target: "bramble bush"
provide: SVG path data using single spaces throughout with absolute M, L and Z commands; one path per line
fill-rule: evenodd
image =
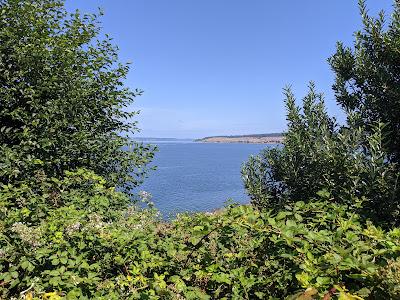
M 398 271 L 400 265 L 400 229 L 385 231 L 368 222 L 364 223 L 351 207 L 333 203 L 326 192 L 312 202 L 298 202 L 278 212 L 259 210 L 250 206 L 230 206 L 217 213 L 182 214 L 170 223 L 161 220 L 156 210 L 131 205 L 121 209 L 115 209 L 126 195 L 104 185 L 103 179 L 92 172 L 81 170 L 69 173 L 53 187 L 52 179 L 43 178 L 35 186 L 36 192 L 27 186 L 2 186 L 0 202 L 0 298 L 9 299 L 144 299 L 279 299 L 291 297 L 295 299 L 315 299 L 340 295 L 346 299 L 361 299 L 356 297 L 386 299 L 400 297 Z M 29 206 L 17 207 L 26 200 L 34 198 L 40 202 L 53 201 L 55 191 L 61 204 L 42 212 L 39 219 L 34 214 L 38 213 Z
M 138 263 L 144 273 L 147 263 L 156 272 L 158 262 L 163 260 L 157 258 L 156 251 L 150 255 L 149 249 L 157 246 L 157 217 L 155 211 L 127 205 L 129 201 L 128 196 L 107 186 L 104 179 L 90 171 L 80 169 L 75 172 L 67 172 L 63 179 L 40 177 L 34 185 L 3 185 L 0 192 L 1 222 L 0 243 L 1 247 L 0 290 L 0 297 L 6 299 L 19 296 L 26 299 L 32 298 L 57 299 L 64 295 L 68 299 L 119 299 L 129 294 L 129 273 L 127 267 L 134 267 L 133 262 Z
M 334 204 L 327 199 L 321 198 L 309 203 L 299 202 L 277 213 L 270 210 L 262 212 L 250 206 L 241 206 L 229 208 L 221 214 L 190 216 L 177 220 L 177 230 L 193 227 L 187 239 L 194 249 L 186 259 L 185 270 L 180 272 L 186 276 L 192 272 L 189 282 L 199 282 L 202 288 L 214 299 L 309 299 L 320 298 L 330 299 L 339 294 L 345 299 L 359 299 L 355 296 L 378 299 L 398 298 L 398 282 L 381 275 L 393 264 L 398 265 L 399 247 L 399 229 L 386 232 L 369 223 L 361 222 L 360 217 L 347 206 Z M 182 220 L 187 224 L 182 227 Z M 189 269 L 194 268 L 194 272 Z

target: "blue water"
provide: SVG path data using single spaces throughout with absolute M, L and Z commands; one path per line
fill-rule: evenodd
M 228 199 L 242 203 L 248 202 L 248 197 L 245 192 L 241 178 L 240 170 L 242 165 L 250 155 L 257 154 L 268 145 L 254 144 L 229 144 L 182 142 L 165 142 L 159 143 L 152 141 L 159 149 L 152 164 L 157 166 L 157 170 L 152 172 L 140 189 L 152 193 L 152 201 L 165 217 L 184 211 L 212 211 L 223 206 Z

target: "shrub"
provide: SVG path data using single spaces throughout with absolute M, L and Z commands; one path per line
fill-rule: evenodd
M 352 124 L 348 127 L 340 127 L 326 113 L 322 94 L 315 93 L 315 86 L 311 84 L 309 93 L 303 100 L 302 110 L 296 106 L 294 97 L 289 88 L 285 89 L 288 125 L 288 130 L 285 136 L 284 147 L 267 148 L 259 156 L 251 157 L 244 166 L 242 172 L 243 178 L 253 204 L 261 208 L 282 208 L 285 204 L 305 199 L 313 199 L 320 190 L 327 190 L 333 197 L 332 201 L 352 206 L 351 200 L 365 198 L 362 207 L 362 215 L 367 218 L 371 218 L 378 222 L 395 222 L 399 217 L 399 204 L 397 183 L 399 175 L 395 164 L 388 162 L 387 156 L 382 146 L 384 128 L 384 124 L 377 124 L 371 134 L 366 134 L 363 128 L 357 127 Z
M 126 195 L 107 186 L 104 179 L 89 171 L 79 170 L 75 172 L 68 172 L 63 179 L 49 178 L 42 178 L 32 186 L 25 184 L 14 186 L 10 184 L 1 186 L 0 195 L 0 297 L 8 299 L 21 295 L 28 297 L 37 296 L 46 298 L 52 295 L 65 296 L 69 299 L 111 299 L 122 298 L 124 294 L 129 295 L 128 274 L 127 266 L 135 262 L 143 268 L 150 268 L 156 273 L 159 261 L 157 251 L 151 254 L 147 249 L 157 246 L 157 217 L 155 211 L 141 209 L 136 206 L 127 206 L 129 199 Z M 149 263 L 147 267 L 141 264 Z
M 326 199 L 314 199 L 313 203 L 297 202 L 283 210 L 276 212 L 270 210 L 261 212 L 249 206 L 233 207 L 219 214 L 209 215 L 200 214 L 194 217 L 187 216 L 178 220 L 176 230 L 191 229 L 186 234 L 188 243 L 193 245 L 185 264 L 185 268 L 180 272 L 189 283 L 197 282 L 214 299 L 284 299 L 291 296 L 296 299 L 333 299 L 341 294 L 345 300 L 345 294 L 361 297 L 371 299 L 391 299 L 398 298 L 399 279 L 394 273 L 398 264 L 400 231 L 396 229 L 386 232 L 370 223 L 365 224 L 351 207 L 335 204 Z
M 375 122 L 386 122 L 384 146 L 389 158 L 396 162 L 400 162 L 400 32 L 400 1 L 394 1 L 394 10 L 389 22 L 386 22 L 384 12 L 380 13 L 378 18 L 369 17 L 364 0 L 360 0 L 360 11 L 362 16 L 363 28 L 355 33 L 356 40 L 353 47 L 347 47 L 338 42 L 336 53 L 328 60 L 336 76 L 335 83 L 333 87 L 337 102 L 344 110 L 357 116 L 357 124 L 364 127 L 367 131 L 372 132 Z
M 364 26 L 363 31 L 357 32 L 354 50 L 345 47 L 339 43 L 337 53 L 328 60 L 336 74 L 334 89 L 337 101 L 344 109 L 347 116 L 347 124 L 341 127 L 326 112 L 323 100 L 323 95 L 315 91 L 315 85 L 311 83 L 309 92 L 303 100 L 302 109 L 297 106 L 290 88 L 285 89 L 288 126 L 283 148 L 266 149 L 259 156 L 251 157 L 242 170 L 244 182 L 253 203 L 260 208 L 281 208 L 287 203 L 305 199 L 312 199 L 318 191 L 327 190 L 338 203 L 350 205 L 351 199 L 364 198 L 363 206 L 358 210 L 362 216 L 386 226 L 400 223 L 400 191 L 398 180 L 400 175 L 398 158 L 399 136 L 398 98 L 400 83 L 397 70 L 399 66 L 399 25 L 400 7 L 397 1 L 394 5 L 394 12 L 388 27 L 384 26 L 383 12 L 377 20 L 368 16 L 364 2 L 360 0 L 360 8 Z
M 312 202 L 297 202 L 278 212 L 270 210 L 262 212 L 250 206 L 231 206 L 216 213 L 183 214 L 171 223 L 165 223 L 158 216 L 158 211 L 131 206 L 119 209 L 125 195 L 105 186 L 103 179 L 89 171 L 81 170 L 67 174 L 60 182 L 49 184 L 51 179 L 43 180 L 32 189 L 28 186 L 2 186 L 0 194 L 0 297 L 7 299 L 17 298 L 28 299 L 162 299 L 282 299 L 286 297 L 317 299 L 350 295 L 375 299 L 399 298 L 400 285 L 397 274 L 400 251 L 400 231 L 396 229 L 385 231 L 369 223 L 364 223 L 351 207 L 333 203 L 327 193 Z M 53 191 L 61 182 L 63 189 L 59 197 L 61 205 L 44 211 L 38 219 L 28 206 L 18 207 L 18 201 L 34 197 L 43 199 L 37 202 L 53 201 Z
M 124 87 L 123 83 L 128 71 L 128 66 L 118 62 L 117 48 L 112 45 L 110 37 L 100 38 L 97 15 L 81 15 L 78 11 L 69 15 L 66 11 L 62 0 L 39 0 L 35 1 L 15 0 L 0 0 L 0 182 L 9 182 L 31 178 L 37 170 L 43 170 L 49 177 L 62 177 L 65 170 L 73 170 L 77 168 L 87 168 L 106 178 L 111 185 L 137 185 L 146 173 L 146 163 L 153 157 L 152 148 L 146 145 L 136 144 L 121 134 L 126 133 L 133 134 L 136 130 L 136 123 L 130 120 L 137 112 L 128 112 L 123 109 L 132 103 L 135 97 L 141 94 L 140 90 L 131 91 Z

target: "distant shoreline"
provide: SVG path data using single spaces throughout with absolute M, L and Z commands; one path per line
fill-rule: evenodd
M 283 133 L 270 133 L 268 134 L 261 134 L 243 135 L 221 136 L 211 136 L 198 139 L 193 139 L 185 138 L 187 139 L 173 138 L 168 138 L 146 137 L 138 137 L 132 139 L 139 142 L 146 142 L 150 143 L 155 142 L 170 142 L 174 143 L 179 142 L 184 142 L 207 143 L 235 143 L 258 144 L 282 144 L 284 139 Z
M 252 135 L 230 136 L 217 136 L 207 137 L 195 140 L 195 142 L 210 143 L 240 143 L 263 144 L 282 144 L 284 139 L 283 134 L 279 133 L 274 133 L 272 134 L 262 134 Z

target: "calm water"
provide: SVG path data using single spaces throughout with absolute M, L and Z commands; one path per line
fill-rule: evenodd
M 166 216 L 184 211 L 211 211 L 223 206 L 225 201 L 231 199 L 236 202 L 245 203 L 249 201 L 244 189 L 240 172 L 242 163 L 247 160 L 250 155 L 258 153 L 268 145 L 252 144 L 214 144 L 187 142 L 166 142 L 162 143 L 152 142 L 158 146 L 159 150 L 156 154 L 153 164 L 157 166 L 157 170 L 152 172 L 140 189 L 151 193 L 157 208 Z

